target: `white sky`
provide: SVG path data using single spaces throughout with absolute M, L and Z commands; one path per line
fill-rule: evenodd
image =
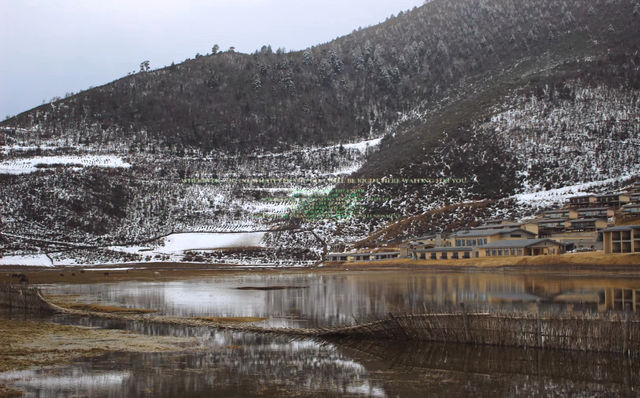
M 0 0 L 0 120 L 37 106 L 53 97 L 107 83 L 138 69 L 142 60 L 149 60 L 153 69 L 193 58 L 196 53 L 207 54 L 216 42 L 223 51 L 234 45 L 237 51 L 250 53 L 269 43 L 274 51 L 281 46 L 289 50 L 298 50 L 329 41 L 357 29 L 384 21 L 388 16 L 421 5 L 423 0 L 106 0 Z

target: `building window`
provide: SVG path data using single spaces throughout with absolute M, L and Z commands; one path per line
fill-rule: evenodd
M 510 254 L 511 256 L 515 256 L 516 252 L 515 254 L 515 249 L 513 248 L 510 249 Z
M 491 256 L 491 251 L 488 249 L 486 249 L 486 256 Z
M 522 248 L 518 248 L 518 255 L 521 256 L 523 255 L 523 250 Z
M 515 238 L 519 238 L 523 236 L 520 234 L 511 234 L 510 237 Z
M 502 256 L 503 254 L 503 250 L 502 249 L 498 249 L 498 256 Z
M 492 256 L 496 256 L 497 254 L 497 253 L 496 249 L 492 249 L 491 253 L 492 251 Z

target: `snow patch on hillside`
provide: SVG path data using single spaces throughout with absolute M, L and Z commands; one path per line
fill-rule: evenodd
M 39 254 L 35 255 L 12 255 L 8 256 L 0 257 L 0 265 L 8 265 L 31 266 L 35 266 L 50 267 L 54 266 L 50 258 L 43 254 Z
M 188 250 L 199 250 L 218 249 L 223 248 L 260 246 L 265 234 L 264 232 L 255 232 L 253 233 L 183 233 L 168 235 L 164 240 L 163 246 L 156 249 L 160 252 L 167 253 L 173 253 L 182 252 Z
M 110 246 L 109 250 L 131 254 L 152 255 L 162 254 L 169 255 L 176 255 L 181 254 L 186 251 L 197 250 L 209 250 L 227 248 L 250 247 L 264 247 L 263 240 L 266 233 L 262 232 L 234 233 L 206 233 L 174 233 L 163 238 L 157 245 L 149 246 Z
M 29 158 L 20 158 L 8 160 L 0 162 L 0 174 L 9 174 L 16 175 L 33 173 L 43 168 L 59 166 L 70 167 L 92 167 L 115 168 L 127 168 L 131 166 L 129 163 L 123 161 L 120 157 L 112 155 L 88 155 L 78 156 L 74 155 L 72 156 L 41 156 Z
M 347 150 L 356 150 L 363 154 L 365 154 L 367 150 L 377 147 L 381 143 L 382 137 L 377 138 L 353 143 L 338 145 L 334 145 L 322 148 L 322 149 L 331 150 L 341 147 Z
M 60 147 L 56 145 L 48 145 L 40 145 L 39 146 L 33 145 L 6 145 L 0 146 L 0 152 L 7 154 L 12 151 L 22 152 L 42 150 L 42 151 L 47 150 L 55 150 Z
M 560 188 L 515 195 L 509 198 L 516 200 L 520 204 L 528 205 L 533 207 L 544 208 L 561 205 L 568 201 L 569 197 L 590 194 L 592 190 L 596 188 L 630 180 L 633 176 L 631 173 L 624 176 L 597 181 L 587 182 L 568 186 Z

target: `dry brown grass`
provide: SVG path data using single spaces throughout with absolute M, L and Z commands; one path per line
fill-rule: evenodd
M 622 222 L 618 222 L 617 221 L 616 226 L 623 226 L 636 225 L 640 225 L 640 216 L 625 216 Z
M 192 263 L 188 264 L 176 263 L 159 263 L 149 264 L 141 263 L 139 264 L 130 264 L 129 267 L 140 267 L 129 270 L 108 271 L 106 276 L 98 267 L 93 271 L 81 272 L 82 267 L 70 271 L 68 267 L 64 269 L 64 276 L 60 276 L 61 269 L 41 268 L 22 266 L 24 267 L 11 267 L 11 271 L 0 270 L 0 283 L 7 282 L 15 282 L 15 278 L 11 279 L 11 274 L 18 272 L 25 274 L 31 284 L 67 283 L 76 284 L 128 281 L 159 281 L 188 279 L 216 275 L 233 275 L 245 273 L 247 271 L 229 269 L 229 264 L 223 268 L 206 264 Z M 271 273 L 280 271 L 259 269 L 251 272 Z M 75 276 L 70 275 L 75 272 Z
M 74 295 L 49 295 L 44 298 L 51 303 L 57 306 L 68 309 L 93 312 L 112 313 L 142 314 L 149 313 L 153 313 L 157 312 L 157 310 L 136 308 L 129 308 L 116 306 L 95 304 L 96 303 L 83 303 L 72 301 L 82 296 Z
M 110 306 L 95 304 L 88 304 L 78 303 L 76 304 L 64 304 L 68 308 L 78 310 L 95 312 L 116 313 L 153 313 L 158 311 L 150 309 L 130 308 L 114 306 Z
M 443 267 L 474 267 L 481 268 L 517 266 L 530 266 L 534 267 L 549 266 L 624 266 L 640 266 L 640 254 L 621 254 L 607 255 L 602 252 L 588 252 L 584 253 L 571 253 L 560 255 L 537 256 L 531 257 L 487 257 L 467 259 L 427 260 L 394 259 L 369 262 L 359 262 L 335 263 L 329 267 L 365 268 L 369 267 L 373 268 L 394 266 L 423 267 L 436 266 Z
M 147 336 L 119 330 L 101 330 L 89 328 L 30 321 L 20 321 L 1 319 L 0 326 L 0 371 L 17 370 L 40 366 L 46 366 L 66 364 L 79 357 L 85 357 L 99 355 L 108 351 L 149 352 L 178 351 L 183 349 L 186 344 L 196 344 L 195 339 L 164 336 Z
M 21 397 L 23 396 L 23 392 L 6 386 L 7 385 L 1 384 L 0 385 L 0 398 L 14 398 Z
M 196 317 L 192 319 L 194 319 L 203 321 L 223 324 L 242 323 L 249 323 L 266 321 L 269 318 L 261 317 Z

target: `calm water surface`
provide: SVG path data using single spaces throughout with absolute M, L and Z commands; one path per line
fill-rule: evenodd
M 0 373 L 0 382 L 25 390 L 27 396 L 42 397 L 85 396 L 130 397 L 280 397 L 364 397 L 481 396 L 504 397 L 553 396 L 638 396 L 640 392 L 640 365 L 619 355 L 515 349 L 511 348 L 379 341 L 325 341 L 187 327 L 152 325 L 141 322 L 126 322 L 63 317 L 51 321 L 98 327 L 124 329 L 152 335 L 197 336 L 199 347 L 176 353 L 113 353 L 53 369 Z M 487 307 L 521 308 L 525 310 L 586 311 L 637 310 L 640 291 L 640 278 L 573 276 L 549 273 L 530 276 L 515 273 L 337 272 L 324 274 L 252 274 L 183 281 L 44 286 L 48 294 L 80 294 L 82 300 L 157 309 L 166 314 L 189 316 L 260 316 L 270 318 L 265 324 L 299 326 L 349 324 L 354 320 L 383 316 L 389 312 L 421 312 L 425 309 L 465 302 Z M 277 290 L 260 290 L 266 286 Z
M 49 294 L 78 294 L 83 301 L 159 310 L 161 314 L 184 316 L 253 316 L 270 318 L 264 325 L 277 326 L 332 326 L 352 323 L 356 320 L 384 317 L 389 313 L 423 312 L 427 309 L 454 306 L 464 302 L 468 307 L 513 308 L 526 310 L 581 311 L 640 310 L 640 277 L 602 277 L 595 275 L 572 276 L 554 273 L 539 273 L 533 276 L 522 273 L 504 273 L 499 271 L 466 273 L 414 272 L 355 272 L 272 274 L 260 273 L 164 282 L 128 282 L 80 285 L 74 284 L 60 284 L 44 286 L 43 290 Z

